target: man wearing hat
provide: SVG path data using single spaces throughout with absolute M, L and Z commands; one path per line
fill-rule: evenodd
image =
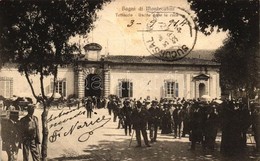
M 174 138 L 178 137 L 181 138 L 181 128 L 183 127 L 181 127 L 184 115 L 183 113 L 182 106 L 179 102 L 176 106 L 177 107 L 173 110 L 172 117 L 173 115 L 174 129 Z
M 161 116 L 161 134 L 168 134 L 172 133 L 172 122 L 171 115 L 169 107 L 168 102 L 164 102 Z
M 136 136 L 137 142 L 138 143 L 137 147 L 141 147 L 141 132 L 144 139 L 144 141 L 147 147 L 150 147 L 148 140 L 146 129 L 147 121 L 149 117 L 149 114 L 147 110 L 143 107 L 142 108 L 142 103 L 139 101 L 137 101 L 137 103 L 136 107 L 133 111 L 132 116 L 131 114 L 131 119 L 133 124 L 133 128 L 134 128 L 136 132 Z
M 112 115 L 113 105 L 114 107 L 115 98 L 110 98 L 107 104 L 107 107 L 109 115 Z
M 87 111 L 87 118 L 91 118 L 91 117 L 93 110 L 94 106 L 93 101 L 91 97 L 88 97 L 85 102 L 85 107 Z
M 151 142 L 156 142 L 157 137 L 157 133 L 158 127 L 160 123 L 161 115 L 161 111 L 159 107 L 157 106 L 158 102 L 157 100 L 153 100 L 152 103 L 151 107 L 148 109 L 148 113 L 149 112 L 151 117 L 150 118 L 148 121 L 148 127 L 150 131 L 150 136 Z
M 190 138 L 189 138 L 191 142 L 191 146 L 190 150 L 195 150 L 196 143 L 198 142 L 202 142 L 203 137 L 203 133 L 202 126 L 203 128 L 202 120 L 202 116 L 203 118 L 201 107 L 198 101 L 195 101 L 193 105 L 191 106 L 190 117 Z
M 132 109 L 130 102 L 130 100 L 125 100 L 124 103 L 124 105 L 121 111 L 124 123 L 125 135 L 127 135 L 128 128 L 129 130 L 129 135 L 131 135 L 132 130 L 131 125 L 132 127 L 131 120 L 131 115 L 133 110 Z
M 144 99 L 143 103 L 143 107 L 147 109 L 148 109 L 148 105 L 150 104 L 150 100 Z
M 24 161 L 28 161 L 29 159 L 29 151 L 31 151 L 31 156 L 32 154 L 33 161 L 39 161 L 40 159 L 39 145 L 40 143 L 39 129 L 38 118 L 32 114 L 34 114 L 35 105 L 29 104 L 27 109 L 28 113 L 27 115 L 20 120 L 21 128 L 21 132 L 23 148 L 23 159 Z
M 7 152 L 8 160 L 9 161 L 16 161 L 19 148 L 19 143 L 20 143 L 18 127 L 19 111 L 10 111 L 10 116 L 8 120 L 2 120 L 2 129 L 4 129 L 4 131 L 2 131 L 3 146 L 3 150 Z

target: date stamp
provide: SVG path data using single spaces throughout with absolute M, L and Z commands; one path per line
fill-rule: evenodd
M 197 31 L 195 23 L 192 18 L 190 14 L 183 9 L 178 7 L 174 7 L 170 10 L 156 11 L 151 11 L 149 14 L 151 15 L 145 25 L 143 29 L 137 31 L 142 32 L 143 40 L 146 48 L 151 54 L 160 59 L 166 61 L 173 61 L 181 59 L 188 55 L 194 47 L 196 43 L 197 35 Z

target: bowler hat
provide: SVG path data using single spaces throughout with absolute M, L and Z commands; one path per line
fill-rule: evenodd
M 17 110 L 12 110 L 11 112 L 10 110 L 10 115 L 15 116 L 19 116 L 19 111 Z
M 152 100 L 152 103 L 158 103 L 158 101 L 156 100 Z
M 28 104 L 27 108 L 28 110 L 31 109 L 35 109 L 36 106 L 33 104 Z

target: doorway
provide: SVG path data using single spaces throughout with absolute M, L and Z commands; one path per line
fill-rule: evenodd
M 200 98 L 204 95 L 206 94 L 206 87 L 204 83 L 200 83 L 199 86 L 199 98 Z
M 92 96 L 100 97 L 101 96 L 102 84 L 102 78 L 97 74 L 90 74 L 86 77 L 85 82 L 85 97 Z

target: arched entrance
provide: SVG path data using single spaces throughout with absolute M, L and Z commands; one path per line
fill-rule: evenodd
M 86 77 L 85 82 L 85 97 L 92 96 L 100 97 L 101 96 L 102 84 L 102 78 L 97 74 L 90 74 Z
M 204 83 L 200 83 L 199 86 L 199 98 L 200 98 L 204 95 L 206 94 L 206 87 Z

